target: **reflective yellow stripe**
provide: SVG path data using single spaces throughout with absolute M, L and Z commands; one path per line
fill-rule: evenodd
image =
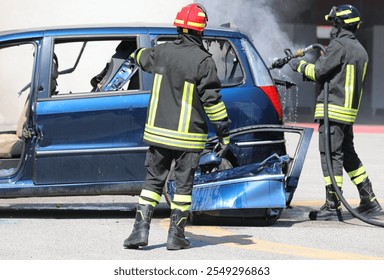
M 146 205 L 150 205 L 154 207 L 160 202 L 161 196 L 155 192 L 143 189 L 140 194 L 139 200 L 139 204 Z
M 356 18 L 346 19 L 344 21 L 345 23 L 349 23 L 360 22 L 360 17 L 354 17 Z
M 144 135 L 144 139 L 151 142 L 161 144 L 167 146 L 189 149 L 198 150 L 203 150 L 205 146 L 205 142 L 198 143 L 200 142 L 184 141 L 175 139 L 171 139 L 164 137 L 160 136 L 152 135 L 145 133 Z
M 187 26 L 191 26 L 204 28 L 205 26 L 205 24 L 203 23 L 199 23 L 188 21 L 187 24 Z
M 361 167 L 355 170 L 348 172 L 348 176 L 350 177 L 354 184 L 356 184 L 356 185 L 364 181 L 368 176 L 367 174 L 364 166 L 361 166 Z
M 161 197 L 162 196 L 157 193 L 152 191 L 151 191 L 143 189 L 140 194 L 141 197 L 145 197 L 155 201 L 158 202 L 160 202 Z
M 348 15 L 349 14 L 353 12 L 350 10 L 344 10 L 342 11 L 336 12 L 336 16 Z
M 354 94 L 355 76 L 355 66 L 353 65 L 347 65 L 346 69 L 345 86 L 345 101 L 344 106 L 347 108 L 352 108 Z
M 205 18 L 206 16 L 204 12 L 198 12 L 198 16 L 203 17 Z
M 228 145 L 230 142 L 230 138 L 228 135 L 227 137 L 223 137 L 223 144 Z
M 364 65 L 363 73 L 362 77 L 362 81 L 364 81 L 366 75 L 367 67 L 368 63 L 366 62 Z
M 150 206 L 157 207 L 155 206 L 159 203 L 153 201 L 149 201 L 144 199 L 140 197 L 139 198 L 139 204 L 144 205 L 152 205 Z
M 207 134 L 191 133 L 185 133 L 172 130 L 155 127 L 150 126 L 146 125 L 144 133 L 144 139 L 152 142 L 168 146 L 198 150 L 204 149 L 207 137 Z
M 139 65 L 140 67 L 140 58 L 142 53 L 145 49 L 146 48 L 141 48 L 143 49 L 140 49 L 136 56 L 136 61 Z
M 335 180 L 339 188 L 341 188 L 343 183 L 343 177 L 341 176 L 334 176 L 335 178 Z M 330 176 L 326 176 L 325 178 L 324 176 L 325 183 L 328 187 L 328 185 L 332 185 L 332 182 Z
M 173 200 L 174 202 L 191 203 L 192 201 L 192 196 L 190 195 L 185 195 L 175 194 Z
M 186 82 L 184 84 L 183 94 L 181 103 L 181 110 L 178 127 L 178 131 L 181 132 L 188 132 L 191 118 L 192 108 L 194 86 L 194 84 Z
M 184 20 L 177 19 L 176 18 L 174 22 L 178 24 L 184 24 Z
M 328 104 L 328 115 L 330 119 L 337 120 L 349 123 L 353 123 L 355 121 L 357 114 L 358 110 L 356 109 L 348 108 L 344 108 L 344 107 L 332 104 Z M 324 104 L 320 103 L 316 105 L 315 114 L 315 118 L 323 118 L 324 116 Z
M 305 65 L 307 62 L 305 60 L 301 60 L 297 69 L 297 72 L 302 73 L 302 69 L 303 65 Z
M 187 217 L 182 217 L 177 223 L 177 225 L 181 224 L 184 220 L 187 220 Z M 179 209 L 184 212 L 186 211 L 189 211 L 189 207 L 187 210 L 185 210 Z
M 364 173 L 366 173 L 365 167 L 363 166 L 361 166 L 361 167 L 355 170 L 348 172 L 349 177 L 353 178 L 354 177 L 359 176 Z
M 365 174 L 363 174 L 353 179 L 352 180 L 353 183 L 357 185 L 361 183 L 367 178 L 368 178 L 368 176 L 365 172 Z
M 366 75 L 367 67 L 368 63 L 366 62 L 364 65 L 362 79 L 362 83 L 364 80 Z M 361 87 L 361 90 L 358 103 L 358 108 L 360 107 L 361 101 L 363 94 L 363 87 Z
M 145 129 L 148 133 L 166 136 L 170 138 L 175 138 L 190 141 L 206 141 L 207 135 L 208 134 L 202 133 L 195 133 L 181 132 L 173 130 L 162 128 L 146 125 Z
M 152 91 L 151 96 L 149 111 L 147 124 L 148 123 L 150 125 L 154 125 L 156 115 L 157 107 L 158 107 L 159 95 L 160 87 L 162 79 L 162 75 L 158 74 L 155 74 Z
M 305 68 L 305 73 L 304 73 L 307 78 L 313 81 L 316 81 L 315 74 L 315 65 L 313 64 L 308 64 Z
M 212 106 L 204 106 L 204 108 L 208 115 L 209 114 L 213 114 L 221 110 L 225 109 L 225 106 L 223 102 L 222 101 L 217 104 Z
M 210 121 L 215 121 L 222 120 L 228 117 L 225 105 L 223 101 L 221 101 L 217 104 L 212 106 L 204 106 L 204 108 Z
M 179 205 L 175 203 L 171 202 L 171 210 L 176 209 L 178 209 L 182 211 L 182 212 L 189 211 L 191 207 L 191 205 L 189 204 L 183 205 Z
M 173 196 L 173 200 L 171 203 L 171 209 L 178 209 L 184 212 L 189 210 L 191 207 L 192 199 L 192 195 L 188 194 L 176 194 Z

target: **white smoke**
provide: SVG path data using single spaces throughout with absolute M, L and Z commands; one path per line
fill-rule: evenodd
M 290 39 L 294 37 L 293 30 L 294 32 L 293 24 L 288 24 L 283 21 L 286 19 L 291 22 L 297 22 L 297 18 L 306 13 L 312 2 L 311 0 L 296 0 L 292 1 L 284 0 L 211 0 L 201 0 L 196 2 L 200 3 L 206 8 L 209 20 L 208 27 L 216 27 L 226 23 L 230 23 L 249 35 L 262 58 L 269 68 L 275 59 L 286 57 L 284 50 L 288 48 L 293 52 L 300 48 L 307 46 L 305 45 L 298 45 Z M 298 92 L 302 82 L 300 76 L 292 71 L 287 64 L 284 68 L 271 71 L 272 76 L 276 79 L 296 83 L 297 87 L 286 88 L 278 85 L 278 88 L 285 121 L 296 121 L 298 114 L 299 99 Z M 305 58 L 311 61 L 312 54 L 308 54 Z M 279 18 L 279 15 L 283 15 L 284 19 Z M 315 42 L 308 42 L 308 44 Z
M 266 63 L 269 64 L 277 57 L 285 57 L 284 49 L 289 48 L 293 51 L 297 49 L 290 39 L 287 33 L 282 30 L 282 25 L 278 17 L 278 11 L 282 11 L 286 13 L 298 14 L 308 6 L 308 1 L 304 0 L 288 1 L 283 1 L 261 0 L 201 0 L 197 2 L 202 4 L 206 8 L 209 19 L 208 23 L 208 27 L 215 27 L 228 22 L 236 26 L 242 31 L 246 32 L 252 39 L 255 46 Z

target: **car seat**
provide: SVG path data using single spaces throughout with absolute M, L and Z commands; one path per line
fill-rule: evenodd
M 58 72 L 59 65 L 57 56 L 54 52 L 53 57 L 51 74 L 50 91 L 52 97 L 52 95 L 56 95 L 58 94 L 58 90 L 57 92 L 56 89 L 58 85 L 57 81 L 59 74 L 59 70 Z
M 6 132 L 0 133 L 0 158 L 15 158 L 20 157 L 23 147 L 23 135 L 24 127 L 27 121 L 28 112 L 29 104 L 29 94 L 26 99 L 24 107 L 19 118 L 17 128 L 15 132 Z M 58 59 L 55 53 L 53 56 L 53 58 L 50 89 L 51 95 L 57 95 L 59 91 L 56 91 L 58 74 Z M 30 87 L 30 83 L 20 91 L 19 95 L 21 95 L 24 90 Z
M 133 42 L 126 41 L 122 41 L 116 48 L 115 53 L 105 67 L 99 74 L 92 78 L 91 82 L 92 88 L 93 86 L 92 92 L 103 91 L 112 91 L 121 89 L 128 80 L 129 82 L 128 89 L 139 89 L 139 82 L 138 77 L 134 75 L 138 68 L 128 60 L 131 53 L 135 50 L 136 46 Z
M 23 149 L 23 133 L 24 127 L 27 121 L 28 112 L 29 104 L 29 98 L 27 98 L 23 109 L 19 119 L 16 131 L 14 133 L 8 132 L 4 133 L 0 133 L 0 158 L 13 158 L 20 157 Z

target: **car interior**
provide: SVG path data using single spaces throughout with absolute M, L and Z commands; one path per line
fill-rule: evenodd
M 52 81 L 53 85 L 57 84 L 57 91 L 53 93 L 52 97 L 61 97 L 67 94 L 101 93 L 124 90 L 125 91 L 132 90 L 136 90 L 140 88 L 139 74 L 137 76 L 137 68 L 133 64 L 129 64 L 129 56 L 136 48 L 136 38 L 131 39 L 117 40 L 68 41 L 63 41 L 57 40 L 55 43 L 55 53 L 56 57 L 67 64 L 65 65 L 61 64 L 57 72 L 57 77 L 55 81 Z M 98 73 L 94 73 L 89 76 L 96 69 L 100 69 Z

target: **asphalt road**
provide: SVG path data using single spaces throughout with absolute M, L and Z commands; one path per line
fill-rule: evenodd
M 382 244 L 384 229 L 363 223 L 345 212 L 345 222 L 331 221 L 309 221 L 308 212 L 312 209 L 320 207 L 324 201 L 324 190 L 319 158 L 317 150 L 318 134 L 314 132 L 297 190 L 292 203 L 292 208 L 285 209 L 280 219 L 273 225 L 268 227 L 211 225 L 198 226 L 188 225 L 185 233 L 192 245 L 191 249 L 178 251 L 167 251 L 165 245 L 169 220 L 169 209 L 164 201 L 157 207 L 151 226 L 149 246 L 139 250 L 131 250 L 123 249 L 123 241 L 129 234 L 132 228 L 134 212 L 137 197 L 111 196 L 13 199 L 0 200 L 0 260 L 165 260 L 325 260 L 384 260 L 384 248 Z M 383 169 L 384 133 L 355 133 L 355 147 L 367 170 L 379 201 L 384 205 L 384 174 Z M 352 206 L 356 206 L 358 202 L 357 190 L 344 175 L 344 195 Z M 384 222 L 384 214 L 374 218 Z

